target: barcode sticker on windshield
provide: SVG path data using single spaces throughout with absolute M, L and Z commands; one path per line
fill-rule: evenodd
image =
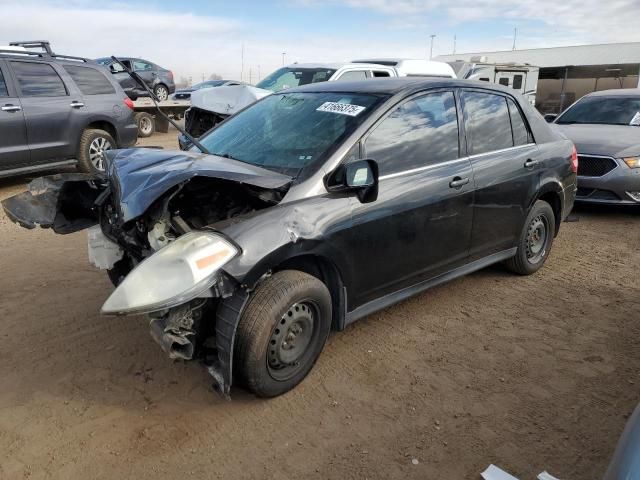
M 640 112 L 636 112 L 636 113 L 629 123 L 629 125 L 634 126 L 640 126 Z
M 343 103 L 331 102 L 325 102 L 319 107 L 315 110 L 319 111 L 335 113 L 351 116 L 356 116 L 360 113 L 366 109 L 366 107 L 355 105 Z

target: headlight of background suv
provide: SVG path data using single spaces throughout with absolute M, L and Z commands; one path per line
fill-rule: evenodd
M 117 314 L 151 312 L 179 305 L 199 296 L 214 284 L 218 270 L 239 253 L 238 249 L 221 235 L 207 232 L 191 232 L 182 236 L 146 259 L 130 272 L 102 306 L 102 314 Z
M 623 158 L 623 160 L 627 165 L 630 168 L 640 168 L 640 157 L 625 157 L 627 158 Z

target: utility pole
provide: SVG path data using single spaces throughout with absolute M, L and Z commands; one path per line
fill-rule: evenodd
M 431 37 L 430 48 L 430 54 L 429 59 L 431 60 L 433 57 L 433 51 L 434 39 L 436 36 L 435 34 L 431 34 L 430 37 Z
M 514 34 L 513 45 L 512 50 L 516 50 L 517 31 L 517 28 L 514 28 Z
M 242 43 L 241 48 L 241 71 L 240 80 L 243 81 L 244 69 L 244 43 Z
M 453 46 L 453 54 L 457 53 L 456 52 L 457 35 L 455 34 L 454 33 Z
M 252 81 L 252 67 L 250 67 L 249 70 L 249 84 L 250 84 L 254 83 Z
M 286 52 L 282 52 L 282 66 L 286 65 L 285 64 L 285 60 Z

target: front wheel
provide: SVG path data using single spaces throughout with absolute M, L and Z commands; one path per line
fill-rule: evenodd
M 262 282 L 252 294 L 239 322 L 236 336 L 235 361 L 239 368 L 239 375 L 248 389 L 261 397 L 273 397 L 289 391 L 304 379 L 314 365 L 324 346 L 331 327 L 331 297 L 327 288 L 319 279 L 303 272 L 292 270 L 285 270 L 276 273 Z
M 533 206 L 525 222 L 519 241 L 517 251 L 515 256 L 505 262 L 507 267 L 512 271 L 521 275 L 529 275 L 534 273 L 542 267 L 548 257 L 555 235 L 555 217 L 552 207 L 546 202 L 538 199 Z

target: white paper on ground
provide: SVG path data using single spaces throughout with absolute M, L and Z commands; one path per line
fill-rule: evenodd
M 492 464 L 481 474 L 484 480 L 518 480 L 518 479 Z
M 559 480 L 558 478 L 553 476 L 547 472 L 545 471 L 544 471 L 537 475 L 538 480 Z

